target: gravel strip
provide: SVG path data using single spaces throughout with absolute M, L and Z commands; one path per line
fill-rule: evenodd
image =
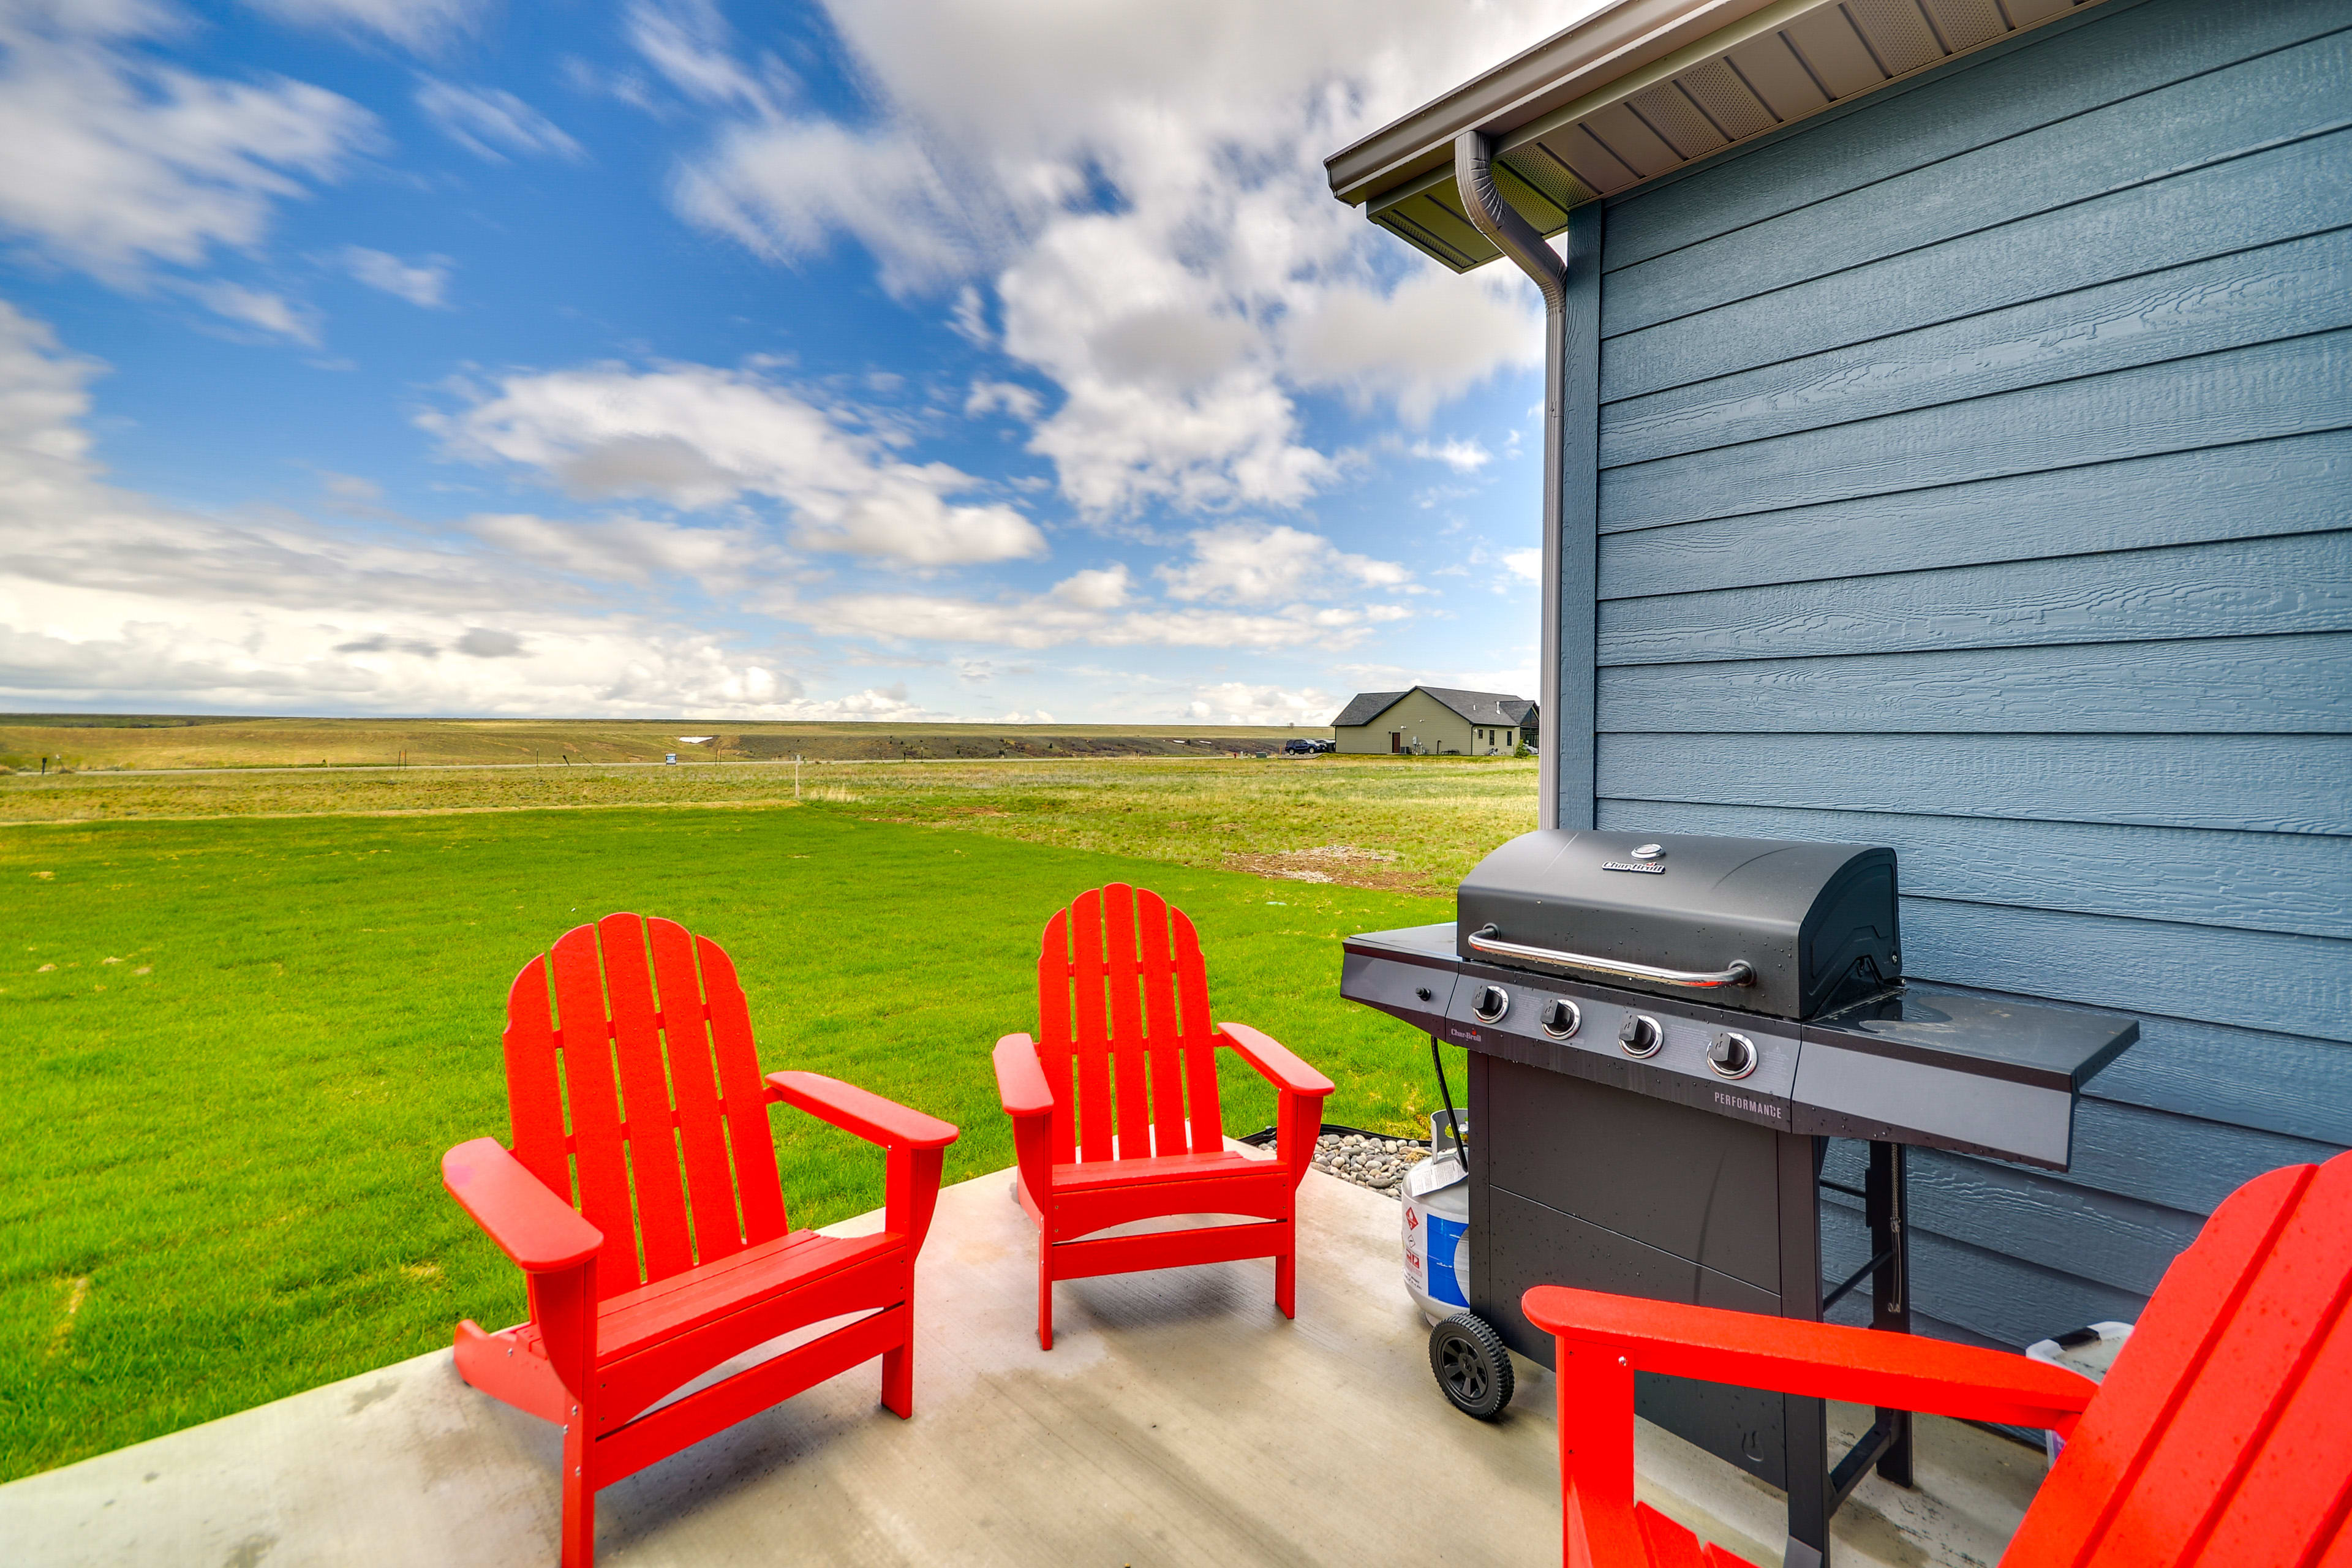
M 1426 1143 L 1408 1139 L 1390 1139 L 1353 1134 L 1325 1133 L 1318 1138 L 1314 1168 L 1397 1198 L 1400 1182 L 1411 1167 L 1430 1155 Z

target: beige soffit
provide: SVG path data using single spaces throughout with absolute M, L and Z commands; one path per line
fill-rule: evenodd
M 1473 127 L 1495 138 L 1496 186 L 1542 234 L 1559 232 L 1572 206 L 1626 189 L 2028 29 L 2098 4 L 2100 0 L 1617 0 L 1592 16 L 1326 160 L 1332 193 L 1450 268 L 1465 272 L 1500 254 L 1465 217 L 1454 177 L 1452 139 Z

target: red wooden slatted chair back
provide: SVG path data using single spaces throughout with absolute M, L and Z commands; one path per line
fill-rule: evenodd
M 597 1258 L 599 1295 L 608 1298 L 782 1235 L 787 1227 L 764 1092 L 743 993 L 725 952 L 673 921 L 618 913 L 571 931 L 520 972 L 510 991 L 505 1044 L 515 1156 L 552 1190 L 567 1198 L 606 1238 Z
M 2175 1260 L 2048 1479 L 2003 1561 L 2005 1565 L 2224 1565 L 2232 1568 L 2352 1563 L 2352 1329 L 2345 1312 L 2352 1287 L 2352 1153 L 2324 1164 L 2277 1169 L 2244 1185 L 2218 1209 L 2193 1245 Z
M 1115 883 L 1083 894 L 1051 919 L 1044 933 L 1039 967 L 1039 1058 L 1055 1094 L 1054 1159 L 1058 1163 L 1223 1151 L 1223 1142 L 1204 963 L 1192 921 L 1153 892 Z

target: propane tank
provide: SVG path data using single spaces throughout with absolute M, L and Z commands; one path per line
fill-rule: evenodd
M 1469 1275 L 1467 1169 L 1461 1144 L 1467 1132 L 1467 1120 L 1458 1121 L 1459 1137 L 1448 1129 L 1446 1112 L 1430 1116 L 1433 1156 L 1412 1166 L 1401 1184 L 1402 1250 L 1406 1288 L 1414 1303 L 1432 1325 L 1466 1308 Z

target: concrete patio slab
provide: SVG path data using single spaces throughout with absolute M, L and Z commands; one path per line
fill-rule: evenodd
M 1525 1363 L 1514 1406 L 1491 1426 L 1453 1413 L 1429 1376 L 1423 1324 L 1403 1296 L 1394 1201 L 1315 1172 L 1301 1194 L 1303 1252 L 1296 1322 L 1274 1311 L 1270 1263 L 1234 1263 L 1061 1285 L 1055 1351 L 1039 1352 L 1034 1338 L 1034 1238 L 1002 1171 L 946 1190 L 919 1272 L 916 1415 L 903 1423 L 878 1409 L 878 1370 L 862 1367 L 601 1493 L 599 1560 L 613 1566 L 771 1563 L 889 1564 L 1537 1563 L 1559 1559 L 1559 1519 L 1549 1377 Z M 0 1541 L 14 1565 L 550 1564 L 557 1550 L 556 1430 L 466 1388 L 444 1351 L 0 1488 Z M 2033 1452 L 1954 1422 L 1922 1421 L 1917 1491 L 1870 1479 L 1837 1519 L 1838 1562 L 1895 1568 L 1995 1562 L 2044 1468 Z M 1686 1524 L 1765 1565 L 1779 1562 L 1779 1494 L 1646 1424 L 1636 1439 L 1641 1495 Z M 1838 1410 L 1849 1442 L 1863 1412 Z

